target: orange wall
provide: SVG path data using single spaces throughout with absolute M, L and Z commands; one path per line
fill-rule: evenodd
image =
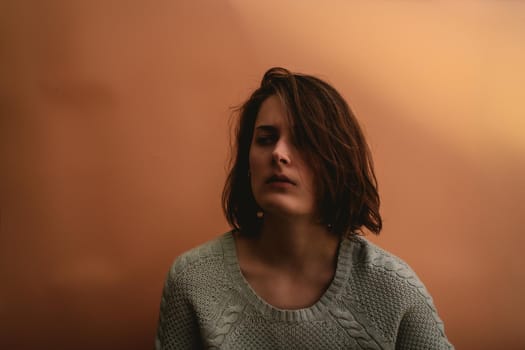
M 321 76 L 331 82 L 346 96 L 364 127 L 374 154 L 383 202 L 384 233 L 373 240 L 408 261 L 431 291 L 451 341 L 460 349 L 525 349 L 523 330 L 525 283 L 523 248 L 524 244 L 525 150 L 525 68 L 525 5 L 520 2 L 506 2 L 320 1 L 291 2 L 269 1 L 76 1 L 57 0 L 51 1 L 4 1 L 0 8 L 0 348 L 135 349 L 152 347 L 160 295 L 166 271 L 176 254 L 227 230 L 219 200 L 225 173 L 228 145 L 230 107 L 240 103 L 257 84 L 266 68 L 276 65 Z

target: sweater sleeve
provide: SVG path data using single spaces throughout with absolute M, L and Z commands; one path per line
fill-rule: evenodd
M 200 349 L 200 336 L 198 324 L 193 307 L 186 296 L 183 279 L 175 275 L 175 271 L 180 271 L 177 267 L 178 262 L 176 261 L 170 270 L 166 279 L 161 300 L 160 310 L 155 345 L 155 350 L 188 349 Z
M 399 328 L 396 341 L 396 350 L 436 350 L 455 349 L 448 340 L 444 332 L 444 327 L 442 322 L 439 318 L 430 296 L 419 294 L 415 298 L 411 307 L 407 310 L 402 319 Z

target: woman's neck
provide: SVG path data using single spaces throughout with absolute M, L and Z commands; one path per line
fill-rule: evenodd
M 259 235 L 252 241 L 254 250 L 253 253 L 256 254 L 260 261 L 277 268 L 286 269 L 293 271 L 299 271 L 311 268 L 313 266 L 326 265 L 335 266 L 337 254 L 337 250 L 340 238 L 336 235 L 328 230 L 326 226 L 307 219 L 293 218 L 284 219 L 275 217 L 269 215 L 264 217 L 264 221 Z

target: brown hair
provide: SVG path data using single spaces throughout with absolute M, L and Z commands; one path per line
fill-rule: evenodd
M 291 136 L 300 151 L 317 176 L 314 180 L 320 220 L 338 234 L 350 233 L 357 234 L 362 233 L 362 225 L 377 235 L 381 231 L 382 221 L 379 211 L 380 201 L 370 151 L 357 120 L 344 99 L 333 87 L 316 77 L 291 72 L 283 68 L 270 68 L 264 75 L 260 87 L 254 91 L 248 100 L 236 109 L 239 115 L 234 148 L 231 155 L 231 167 L 224 186 L 222 197 L 222 205 L 227 220 L 232 227 L 247 235 L 258 233 L 262 222 L 257 216 L 258 206 L 253 196 L 248 174 L 249 166 L 249 151 L 252 140 L 256 118 L 260 107 L 264 100 L 273 95 L 278 96 L 287 109 L 291 127 Z

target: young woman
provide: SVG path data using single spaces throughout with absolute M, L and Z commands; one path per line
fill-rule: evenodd
M 292 73 L 282 68 L 273 68 L 265 73 L 261 85 L 240 108 L 236 142 L 236 151 L 223 193 L 223 205 L 226 217 L 233 230 L 178 257 L 170 269 L 163 292 L 156 345 L 159 349 L 452 349 L 431 298 L 423 285 L 407 264 L 363 238 L 363 227 L 378 235 L 382 227 L 376 180 L 368 147 L 357 121 L 345 101 L 333 87 L 316 77 Z

